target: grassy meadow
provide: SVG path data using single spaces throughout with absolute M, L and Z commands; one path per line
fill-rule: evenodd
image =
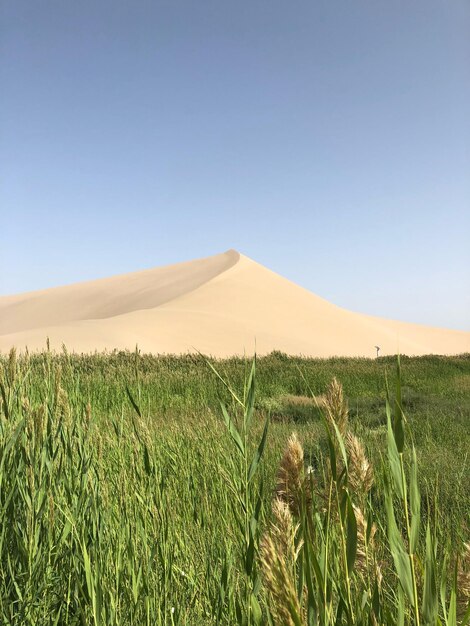
M 400 358 L 356 359 L 302 359 L 275 353 L 255 360 L 231 359 L 211 362 L 202 356 L 160 357 L 130 353 L 84 356 L 64 353 L 0 357 L 0 625 L 245 625 L 304 626 L 321 625 L 470 624 L 470 356 Z

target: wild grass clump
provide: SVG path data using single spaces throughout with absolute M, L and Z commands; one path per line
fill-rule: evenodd
M 0 357 L 0 624 L 22 625 L 244 625 L 411 624 L 469 624 L 470 583 L 470 495 L 467 477 L 470 404 L 464 381 L 470 376 L 469 357 L 404 359 L 398 372 L 389 371 L 390 392 L 385 383 L 384 368 L 391 360 L 293 359 L 277 353 L 249 364 L 238 358 L 209 365 L 206 357 L 153 357 L 136 353 L 84 356 L 72 355 L 64 353 Z M 402 394 L 401 379 L 408 385 Z
M 261 560 L 268 589 L 270 620 L 275 625 L 292 624 L 298 626 L 345 624 L 467 624 L 470 620 L 468 561 L 470 552 L 466 543 L 461 554 L 446 543 L 434 518 L 422 517 L 420 485 L 416 449 L 411 441 L 410 463 L 405 462 L 405 433 L 407 426 L 402 407 L 399 370 L 393 413 L 387 396 L 386 404 L 387 424 L 387 454 L 380 468 L 384 487 L 381 493 L 372 493 L 374 472 L 361 441 L 348 430 L 348 408 L 339 382 L 334 378 L 321 402 L 328 445 L 327 461 L 319 473 L 304 472 L 302 447 L 295 433 L 289 440 L 279 469 L 283 484 L 292 484 L 294 488 L 278 490 L 273 504 L 274 518 L 263 539 Z M 286 545 L 292 545 L 290 567 L 285 562 Z M 280 509 L 289 522 L 280 525 Z M 278 535 L 284 527 L 284 543 Z

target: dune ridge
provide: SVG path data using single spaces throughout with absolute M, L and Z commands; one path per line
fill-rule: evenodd
M 345 310 L 282 277 L 233 249 L 224 253 L 196 260 L 88 282 L 10 296 L 0 297 L 0 351 L 5 352 L 11 348 L 35 350 L 44 349 L 48 337 L 52 348 L 59 350 L 64 343 L 70 351 L 87 352 L 120 349 L 134 349 L 137 344 L 142 351 L 154 353 L 185 353 L 197 350 L 218 357 L 254 353 L 265 354 L 275 350 L 307 356 L 376 356 L 375 345 L 381 346 L 381 354 L 456 354 L 470 351 L 470 333 L 382 319 Z

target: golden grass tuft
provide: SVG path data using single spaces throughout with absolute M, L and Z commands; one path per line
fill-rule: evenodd
M 348 455 L 349 464 L 348 473 L 348 481 L 351 489 L 355 495 L 364 496 L 369 492 L 372 487 L 374 480 L 373 469 L 372 465 L 366 456 L 363 444 L 356 436 L 349 432 L 346 436 L 346 447 Z
M 287 446 L 280 464 L 277 476 L 277 487 L 276 489 L 277 497 L 288 505 L 291 513 L 299 517 L 302 503 L 304 479 L 304 451 L 296 433 L 293 433 L 288 440 Z
M 368 530 L 368 525 L 363 513 L 362 509 L 355 505 L 353 505 L 354 514 L 356 519 L 357 529 L 357 544 L 356 561 L 355 566 L 360 575 L 365 579 L 370 576 L 371 560 L 371 553 L 374 548 L 374 539 L 377 529 L 375 524 L 372 524 L 369 535 L 369 539 L 367 542 Z M 380 587 L 381 578 L 382 576 L 380 570 L 376 570 L 376 573 Z
M 334 377 L 328 386 L 325 394 L 316 398 L 318 407 L 324 410 L 328 419 L 331 423 L 335 423 L 342 435 L 345 433 L 348 425 L 348 419 L 349 411 L 347 401 L 344 397 L 343 388 L 340 382 Z
M 273 505 L 273 514 L 274 518 L 267 533 L 261 538 L 260 549 L 261 564 L 263 575 L 267 589 L 272 601 L 271 606 L 271 612 L 275 626 L 294 626 L 299 623 L 303 623 L 301 607 L 296 591 L 295 580 L 295 565 L 300 547 L 295 545 L 295 539 L 298 529 L 298 525 L 294 525 L 292 515 L 288 504 L 279 498 L 275 498 Z

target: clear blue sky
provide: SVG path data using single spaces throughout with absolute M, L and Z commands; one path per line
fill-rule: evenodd
M 3 0 L 0 6 L 0 294 L 30 290 L 131 271 L 214 254 L 233 247 L 331 301 L 354 310 L 403 320 L 470 329 L 470 6 L 469 0 L 360 1 L 313 0 L 293 2 L 269 0 L 229 1 Z

